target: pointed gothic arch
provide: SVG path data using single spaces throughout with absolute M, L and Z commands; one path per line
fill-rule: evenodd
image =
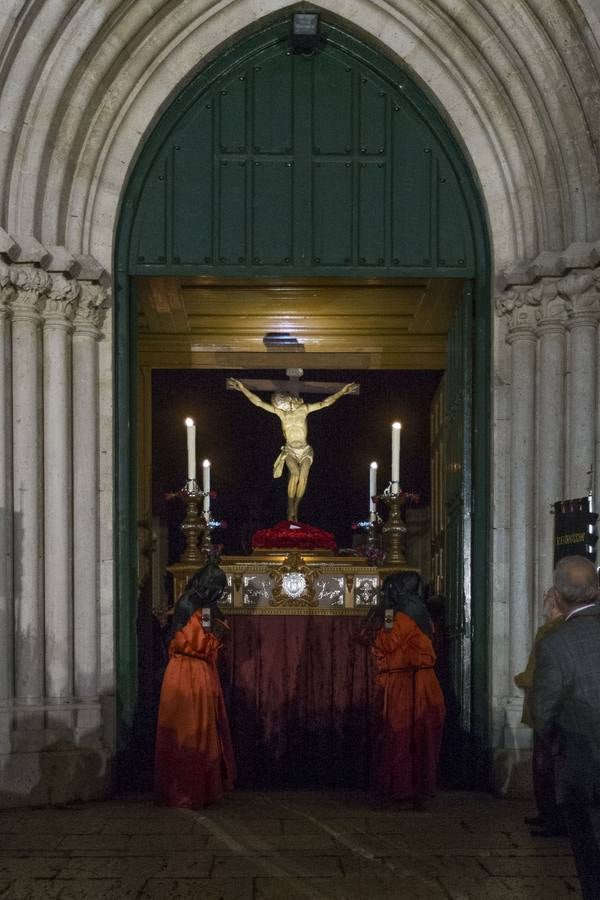
M 145 142 L 126 186 L 119 222 L 116 254 L 117 536 L 117 589 L 119 616 L 119 687 L 125 735 L 132 724 L 135 706 L 135 464 L 134 440 L 135 312 L 130 279 L 135 276 L 206 275 L 221 278 L 350 277 L 355 278 L 454 277 L 466 280 L 469 321 L 460 346 L 468 346 L 469 371 L 455 390 L 472 411 L 475 440 L 464 479 L 474 477 L 473 519 L 470 494 L 460 499 L 460 552 L 466 557 L 465 577 L 456 583 L 464 613 L 461 624 L 469 670 L 465 683 L 466 726 L 485 747 L 488 741 L 487 646 L 488 414 L 490 332 L 488 290 L 490 266 L 486 222 L 478 186 L 458 142 L 425 92 L 394 62 L 338 24 L 322 22 L 323 50 L 314 57 L 296 57 L 286 52 L 290 23 L 286 18 L 231 46 L 193 78 L 166 109 Z

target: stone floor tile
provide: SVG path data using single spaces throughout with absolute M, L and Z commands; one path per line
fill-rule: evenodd
M 153 802 L 149 801 L 142 802 L 138 802 L 126 803 L 112 802 L 104 804 L 98 804 L 97 809 L 105 814 L 108 818 L 126 818 L 139 819 L 146 818 L 156 813 L 162 813 L 171 814 L 179 812 L 183 814 L 187 814 L 187 810 L 176 811 L 163 807 L 156 806 Z
M 29 854 L 21 856 L 0 856 L 0 880 L 7 880 L 11 881 L 17 878 L 37 878 L 46 879 L 55 877 L 60 870 L 68 863 L 68 857 L 65 855 L 61 857 L 44 857 Z
M 58 847 L 59 850 L 73 850 L 77 851 L 96 850 L 130 850 L 131 835 L 100 833 L 102 834 L 85 834 L 65 835 L 61 837 Z
M 11 884 L 8 888 L 1 896 L 3 900 L 54 900 L 59 897 L 62 888 L 62 884 L 52 880 L 36 879 L 22 879 Z
M 537 877 L 541 876 L 564 877 L 571 877 L 576 875 L 575 863 L 571 856 L 547 857 L 507 857 L 490 857 L 481 860 L 483 866 L 492 876 L 523 877 Z
M 571 856 L 570 844 L 566 842 L 560 844 L 556 844 L 551 840 L 538 844 L 532 840 L 529 845 L 525 845 L 508 849 L 497 848 L 492 850 L 488 855 L 501 857 L 512 856 L 535 857 L 541 858 L 549 856 Z
M 564 879 L 547 878 L 515 879 L 491 878 L 483 882 L 479 880 L 467 879 L 458 879 L 442 877 L 440 881 L 451 900 L 550 900 L 577 900 L 581 895 L 578 889 Z
M 336 843 L 340 851 L 354 853 L 363 857 L 387 856 L 407 850 L 407 844 L 397 835 L 384 837 L 379 835 L 363 834 L 358 833 L 341 835 L 337 838 Z
M 105 822 L 102 829 L 102 833 L 113 834 L 165 834 L 169 833 L 184 834 L 193 832 L 195 823 L 192 817 L 166 817 L 141 819 L 134 822 L 130 819 L 111 819 Z
M 0 840 L 2 839 L 3 835 L 13 833 L 21 833 L 27 831 L 27 823 L 24 819 L 13 816 L 2 816 L 0 819 Z
M 267 836 L 263 838 L 271 850 L 275 852 L 282 851 L 327 851 L 336 852 L 337 842 L 333 836 L 324 831 L 314 834 L 298 834 L 286 835 L 282 834 Z M 209 837 L 208 846 L 210 847 L 211 840 Z
M 257 878 L 255 900 L 447 900 L 448 894 L 434 881 L 411 878 L 403 879 L 392 876 L 380 877 L 357 877 L 344 879 L 304 878 Z
M 336 856 L 284 853 L 260 856 L 216 856 L 213 871 L 214 877 L 260 876 L 271 877 L 281 877 L 289 875 L 324 877 L 342 876 L 342 872 L 339 860 Z
M 281 820 L 277 818 L 266 818 L 260 819 L 245 817 L 238 817 L 234 815 L 228 814 L 227 815 L 213 816 L 202 818 L 195 816 L 194 821 L 200 829 L 204 829 L 207 833 L 212 834 L 221 830 L 246 834 L 274 835 L 282 834 L 283 830 Z
M 365 833 L 368 831 L 367 824 L 367 818 L 364 816 L 351 817 L 350 815 L 342 818 L 336 817 L 329 817 L 323 821 L 326 826 L 333 831 L 344 834 L 355 833 Z
M 581 897 L 581 893 L 578 881 L 571 879 L 548 877 L 537 877 L 535 878 L 502 878 L 503 883 L 512 892 L 510 896 L 514 895 L 533 900 L 572 900 Z
M 26 851 L 39 853 L 55 850 L 64 836 L 58 834 L 36 833 L 24 832 L 22 833 L 0 834 L 0 854 L 9 854 L 15 851 Z
M 252 878 L 242 878 L 184 879 L 150 879 L 139 894 L 138 900 L 253 900 L 254 892 Z
M 436 851 L 448 854 L 455 852 L 468 851 L 474 853 L 482 851 L 490 851 L 495 848 L 509 848 L 513 845 L 507 835 L 495 833 L 483 834 L 470 834 L 458 829 L 454 829 L 444 833 L 433 832 L 426 835 L 419 835 L 408 832 L 403 835 L 409 849 L 417 851 L 425 847 L 429 851 L 435 853 Z
M 225 833 L 218 835 L 207 835 L 205 848 L 207 852 L 210 851 L 221 854 L 229 853 L 246 855 L 257 854 L 266 854 L 273 853 L 274 849 L 268 836 L 262 835 L 249 835 L 230 833 Z
M 550 850 L 554 853 L 558 853 L 561 849 L 570 851 L 570 845 L 567 837 L 554 837 L 550 838 L 538 837 L 533 837 L 527 833 L 526 835 L 519 832 L 512 832 L 509 836 L 511 842 L 515 848 L 523 848 L 532 850 L 537 849 L 542 851 L 546 851 Z
M 452 818 L 441 822 L 437 817 L 427 817 L 411 812 L 407 812 L 383 815 L 371 816 L 367 818 L 367 825 L 369 832 L 379 834 L 401 834 L 408 833 L 420 837 L 430 834 L 447 834 L 450 828 L 457 830 L 457 824 L 461 831 L 460 820 Z
M 308 834 L 323 833 L 323 826 L 322 822 L 305 816 L 298 816 L 300 817 L 286 818 L 282 819 L 282 830 L 284 834 Z
M 400 856 L 387 856 L 377 860 L 377 864 L 403 876 L 412 875 L 418 877 L 426 876 L 434 878 L 444 875 L 455 877 L 462 877 L 483 879 L 490 878 L 489 874 L 483 867 L 477 857 L 469 856 L 461 857 L 417 856 L 407 854 Z M 342 866 L 347 874 L 360 869 L 360 861 L 355 857 L 341 857 Z
M 135 834 L 130 836 L 127 845 L 128 852 L 142 855 L 165 854 L 178 851 L 204 851 L 208 837 L 204 834 L 193 833 L 185 834 L 170 833 L 166 834 Z
M 214 858 L 214 854 L 200 852 L 196 853 L 182 852 L 175 852 L 169 854 L 159 873 L 161 877 L 194 878 L 206 878 L 210 876 L 213 866 Z
M 76 816 L 70 817 L 62 815 L 57 819 L 42 812 L 36 817 L 15 821 L 14 826 L 9 830 L 13 833 L 23 833 L 34 834 L 38 833 L 59 834 L 91 834 L 101 832 L 105 824 L 105 819 L 101 819 Z
M 64 879 L 127 878 L 132 876 L 149 878 L 158 874 L 167 866 L 166 858 L 158 856 L 150 857 L 105 855 L 103 856 L 74 856 L 67 860 L 65 865 L 61 867 L 57 877 Z
M 59 895 L 60 900 L 137 900 L 146 880 L 134 879 L 129 880 L 109 879 L 90 879 L 71 882 L 62 882 L 63 887 Z

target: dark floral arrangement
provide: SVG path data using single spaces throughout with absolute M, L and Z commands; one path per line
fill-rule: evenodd
M 365 558 L 370 565 L 376 566 L 382 564 L 385 558 L 385 551 L 380 547 L 370 545 L 366 543 L 354 548 L 342 548 L 338 551 L 339 555 L 359 557 Z

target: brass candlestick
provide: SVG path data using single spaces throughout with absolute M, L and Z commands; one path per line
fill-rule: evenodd
M 186 547 L 180 559 L 180 563 L 200 563 L 204 561 L 206 549 L 211 546 L 210 530 L 207 526 L 206 518 L 200 508 L 204 498 L 204 492 L 197 490 L 194 482 L 190 484 L 176 494 L 186 503 L 186 514 L 181 526 L 186 542 Z M 203 546 L 199 547 L 199 540 L 201 534 Z M 205 536 L 208 529 L 208 544 Z
M 406 566 L 406 558 L 404 550 L 405 537 L 407 530 L 402 519 L 401 511 L 406 503 L 406 493 L 384 493 L 377 498 L 381 500 L 389 507 L 388 518 L 382 529 L 385 558 L 384 564 L 385 568 L 396 566 Z

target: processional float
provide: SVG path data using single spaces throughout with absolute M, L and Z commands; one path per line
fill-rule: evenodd
M 288 381 L 227 379 L 226 387 L 241 393 L 255 406 L 278 417 L 281 423 L 284 442 L 274 464 L 274 478 L 288 470 L 288 518 L 275 526 L 255 532 L 252 543 L 253 549 L 250 556 L 222 556 L 219 561 L 228 578 L 228 594 L 223 603 L 229 612 L 266 614 L 303 613 L 361 615 L 376 602 L 382 578 L 394 571 L 408 568 L 404 551 L 406 531 L 401 511 L 413 496 L 400 489 L 400 422 L 393 423 L 391 480 L 384 491 L 377 493 L 377 463 L 369 465 L 369 518 L 352 527 L 366 531 L 366 542 L 361 550 L 339 551 L 332 533 L 299 521 L 299 504 L 305 493 L 314 452 L 308 441 L 307 417 L 312 413 L 327 408 L 344 396 L 358 394 L 359 387 L 357 383 L 301 382 L 302 369 L 287 369 Z M 185 486 L 174 494 L 186 504 L 186 514 L 181 527 L 186 543 L 181 559 L 167 569 L 173 577 L 173 596 L 179 597 L 190 575 L 213 554 L 212 532 L 223 524 L 211 515 L 210 462 L 204 459 L 201 490 L 196 477 L 195 425 L 187 418 L 188 477 Z M 308 404 L 301 395 L 311 393 L 328 394 L 323 400 Z M 376 509 L 379 502 L 387 508 L 387 518 L 383 520 Z M 262 399 L 258 392 L 270 392 L 270 403 Z

